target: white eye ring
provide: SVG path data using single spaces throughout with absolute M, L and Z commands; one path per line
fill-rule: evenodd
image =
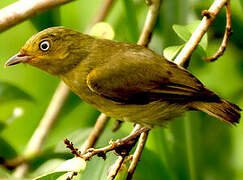
M 42 41 L 39 45 L 40 50 L 45 51 L 46 51 L 50 48 L 50 44 L 48 40 L 43 40 L 45 41 Z

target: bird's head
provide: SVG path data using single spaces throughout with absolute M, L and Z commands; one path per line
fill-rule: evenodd
M 25 63 L 39 68 L 49 73 L 56 75 L 64 73 L 75 67 L 80 61 L 88 55 L 88 49 L 84 47 L 89 37 L 78 32 L 64 27 L 53 27 L 44 30 L 31 37 L 25 44 L 17 54 L 9 59 L 5 64 L 5 66 L 9 66 L 14 65 L 20 63 Z

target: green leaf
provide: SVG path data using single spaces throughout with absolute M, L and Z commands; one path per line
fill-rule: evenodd
M 196 46 L 198 47 L 195 49 L 196 54 L 197 52 L 199 56 L 202 57 L 206 57 L 207 55 L 206 51 L 201 47 L 203 46 L 198 45 L 200 46 Z
M 60 180 L 65 180 L 67 177 L 68 176 L 74 172 L 80 173 L 81 172 L 86 168 L 86 162 L 82 158 L 78 158 L 77 157 L 61 162 L 62 160 L 59 159 L 53 160 L 48 161 L 39 168 L 35 173 L 45 172 L 46 173 L 45 174 L 34 179 L 35 180 L 51 180 L 51 179 L 55 180 L 59 179 Z M 48 171 L 50 168 L 52 172 L 46 172 L 44 171 Z M 55 167 L 58 165 L 58 164 L 60 165 L 56 168 L 53 167 Z M 56 170 L 53 170 L 54 169 Z
M 48 160 L 44 158 L 49 155 L 50 157 L 50 152 L 44 152 L 41 156 L 35 159 L 36 162 L 33 161 L 33 169 L 36 169 L 31 173 L 31 177 L 38 177 L 47 174 L 51 173 L 56 172 L 56 170 L 65 160 L 60 157 L 59 158 L 53 157 L 50 159 Z M 39 163 L 36 167 L 35 163 L 36 164 Z M 46 154 L 46 156 L 42 155 L 45 154 Z
M 34 99 L 31 96 L 19 88 L 15 86 L 5 82 L 0 82 L 0 104 L 2 104 L 10 101 L 17 100 L 26 100 L 31 101 Z
M 187 26 L 177 25 L 173 25 L 172 27 L 173 29 L 180 38 L 185 41 L 190 40 L 188 39 L 192 36 L 191 35 L 190 31 L 185 27 Z
M 83 173 L 81 179 L 84 180 L 89 180 L 87 179 L 96 180 L 104 180 L 108 177 L 107 176 L 108 171 L 113 164 L 117 158 L 118 157 L 111 152 L 109 153 L 107 153 L 107 158 L 105 161 L 101 158 L 96 156 L 93 157 L 92 160 L 87 163 L 87 167 L 85 171 Z
M 55 180 L 59 177 L 63 175 L 69 171 L 61 171 L 59 172 L 52 172 L 38 177 L 33 179 L 34 180 Z
M 183 47 L 184 45 L 185 44 L 178 46 L 171 46 L 164 49 L 163 54 L 165 58 L 169 60 L 173 60 L 178 54 Z
M 65 161 L 64 161 L 60 159 L 56 159 L 50 160 L 45 163 L 34 172 L 34 174 L 37 174 L 44 173 L 44 175 L 42 175 L 34 179 L 35 180 L 48 180 L 53 179 L 57 180 L 57 179 L 61 180 L 65 180 L 70 173 L 71 175 L 74 171 L 75 172 L 79 173 L 84 170 L 86 166 L 86 162 L 82 159 L 80 158 L 72 158 L 72 159 Z
M 57 171 L 68 171 L 79 172 L 83 171 L 86 167 L 86 163 L 85 160 L 79 157 L 75 157 L 73 158 L 63 162 L 56 170 Z
M 172 26 L 177 35 L 183 40 L 186 41 L 188 41 L 193 33 L 196 29 L 200 23 L 202 21 L 197 20 L 185 26 L 179 25 L 174 25 Z M 205 56 L 207 55 L 206 51 L 208 42 L 207 33 L 202 37 L 202 38 L 200 42 L 198 47 L 197 48 L 196 53 L 197 53 L 201 56 Z M 170 55 L 169 57 L 171 58 Z
M 187 25 L 186 27 L 192 35 L 192 33 L 193 33 L 201 22 L 200 20 L 197 20 Z M 199 44 L 203 49 L 205 51 L 206 51 L 208 42 L 207 39 L 208 39 L 207 37 L 207 33 L 205 33 L 205 34 L 202 38 Z

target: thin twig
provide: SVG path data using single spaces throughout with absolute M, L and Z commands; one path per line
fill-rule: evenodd
M 109 145 L 98 149 L 90 148 L 88 150 L 81 154 L 79 150 L 78 149 L 74 147 L 73 143 L 71 142 L 67 139 L 64 140 L 64 144 L 65 143 L 67 148 L 70 149 L 71 153 L 75 155 L 76 157 L 80 157 L 87 161 L 91 160 L 93 156 L 97 155 L 98 157 L 102 157 L 105 161 L 106 157 L 106 153 L 107 153 L 114 150 L 116 154 L 120 156 L 124 156 L 128 155 L 133 146 L 136 144 L 137 140 L 137 139 L 141 133 L 140 131 L 135 134 L 132 134 L 132 133 L 123 140 L 116 140 L 118 141 L 111 140 L 109 143 Z
M 125 159 L 125 157 L 123 156 L 119 156 L 117 160 L 115 162 L 111 167 L 110 172 L 109 172 L 106 180 L 113 180 L 116 176 L 121 168 L 123 163 Z
M 39 125 L 36 129 L 29 142 L 25 151 L 25 156 L 33 156 L 41 151 L 41 148 L 44 141 L 53 124 L 57 117 L 60 111 L 61 111 L 62 105 L 66 100 L 69 93 L 69 91 L 66 87 L 66 86 L 63 82 L 61 83 L 60 83 L 54 95 L 51 100 L 46 112 L 45 113 Z
M 133 157 L 130 165 L 128 171 L 127 180 L 131 180 L 133 176 L 135 170 L 138 162 L 141 156 L 142 151 L 145 145 L 148 135 L 149 131 L 145 132 L 143 132 L 140 137 L 139 140 L 138 145 L 133 155 Z
M 86 160 L 90 160 L 94 155 L 99 155 L 97 156 L 104 158 L 102 159 L 106 159 L 106 153 L 111 151 L 114 150 L 117 155 L 122 156 L 126 156 L 128 155 L 130 151 L 137 142 L 138 138 L 139 137 L 141 133 L 149 131 L 149 129 L 140 125 L 137 124 L 130 134 L 124 138 L 115 141 L 113 140 L 110 141 L 108 146 L 97 149 L 91 148 L 89 148 L 86 152 L 82 153 L 80 157 L 81 157 Z
M 124 121 L 116 120 L 112 128 L 112 132 L 115 132 L 120 129 L 121 126 Z
M 69 93 L 69 91 L 66 85 L 62 82 L 61 82 L 56 90 L 48 107 L 40 123 L 36 129 L 27 145 L 26 149 L 24 153 L 24 157 L 27 159 L 32 157 L 39 153 L 41 150 L 42 145 L 54 122 L 56 120 L 59 113 Z M 15 171 L 14 176 L 18 177 L 23 177 L 28 168 L 22 168 L 21 166 L 27 167 L 29 163 L 25 162 L 24 163 L 17 167 Z M 18 176 L 21 175 L 23 176 Z
M 109 117 L 108 118 L 105 114 L 101 113 L 96 122 L 95 125 L 88 138 L 82 146 L 81 149 L 81 153 L 86 152 L 86 150 L 94 146 L 95 143 L 99 137 L 108 121 Z
M 14 172 L 13 175 L 13 177 L 18 178 L 22 178 L 25 174 L 27 170 L 28 172 L 29 166 L 30 165 L 26 162 L 24 163 L 19 166 L 18 167 Z
M 223 40 L 219 48 L 216 53 L 213 56 L 209 57 L 203 59 L 210 62 L 212 62 L 216 60 L 221 56 L 222 56 L 225 50 L 226 50 L 228 39 L 229 41 L 229 37 L 232 33 L 232 29 L 231 27 L 232 23 L 231 19 L 232 15 L 230 5 L 230 0 L 228 0 L 226 4 L 225 3 L 226 9 L 226 24 L 225 31 L 224 35 Z
M 155 25 L 157 18 L 158 17 L 160 8 L 161 2 L 160 0 L 146 0 L 146 3 L 150 6 L 149 9 L 145 22 L 142 32 L 138 41 L 137 44 L 143 46 L 147 47 L 147 46 L 150 41 L 153 29 Z
M 0 32 L 1 32 L 25 20 L 42 12 L 60 5 L 73 1 L 74 0 L 44 0 L 46 1 L 40 0 L 31 1 L 25 0 L 20 0 L 0 10 Z
M 184 47 L 176 58 L 174 62 L 178 64 L 179 65 L 184 66 L 184 65 L 189 59 L 192 53 L 195 49 L 199 43 L 204 34 L 206 33 L 209 27 L 212 23 L 215 18 L 224 5 L 226 4 L 227 0 L 215 0 L 207 12 L 208 12 L 210 16 L 204 16 L 201 22 L 190 38 L 187 42 Z
M 71 142 L 66 138 L 64 140 L 64 144 L 66 145 L 66 149 L 67 147 L 71 152 L 74 156 L 75 154 L 75 157 L 80 157 L 81 155 L 80 150 L 79 152 L 78 148 L 75 148 L 73 143 Z

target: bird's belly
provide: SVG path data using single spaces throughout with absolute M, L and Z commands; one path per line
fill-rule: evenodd
M 157 125 L 162 126 L 169 120 L 179 116 L 188 109 L 185 105 L 175 103 L 171 103 L 163 101 L 155 101 L 148 104 L 139 105 L 133 104 L 126 104 L 118 103 L 106 98 L 96 94 L 89 90 L 86 84 L 78 82 L 79 83 L 71 83 L 64 78 L 63 77 L 64 82 L 70 87 L 72 91 L 78 95 L 81 99 L 90 104 L 96 108 L 101 112 L 108 116 L 119 120 L 132 122 L 150 126 Z
M 108 116 L 119 120 L 132 122 L 151 126 L 156 125 L 163 126 L 167 121 L 177 117 L 187 110 L 188 110 L 186 106 L 180 104 L 172 103 L 157 101 L 142 105 L 128 104 L 122 104 L 106 99 L 102 97 L 99 97 L 97 101 L 91 101 L 91 102 L 85 98 L 83 100 L 87 102 L 95 107 L 100 111 Z

